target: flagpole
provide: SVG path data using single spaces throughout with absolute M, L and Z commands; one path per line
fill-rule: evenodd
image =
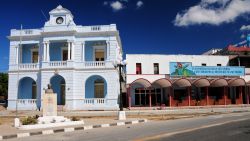
M 16 106 L 16 118 L 18 118 L 18 101 L 19 87 L 19 69 L 20 55 L 20 48 L 22 48 L 22 23 L 21 25 L 20 36 L 20 40 L 18 48 L 17 55 L 16 57 L 18 57 L 17 60 L 17 91 Z

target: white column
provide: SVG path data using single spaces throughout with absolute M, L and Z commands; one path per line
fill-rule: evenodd
M 47 60 L 49 63 L 50 59 L 50 52 L 49 54 L 50 50 L 49 52 L 50 48 L 49 50 L 50 46 L 49 48 L 49 42 L 47 42 Z
M 73 40 L 71 43 L 71 58 L 74 62 L 75 50 L 75 46 Z
M 70 60 L 70 42 L 68 40 L 68 59 L 66 60 Z
M 86 41 L 82 42 L 82 56 L 81 54 L 82 58 L 83 63 L 85 60 L 85 42 Z
M 106 59 L 109 60 L 110 60 L 110 42 L 108 41 L 106 41 L 107 50 L 106 55 Z
M 19 47 L 21 45 L 16 46 L 16 64 L 19 64 Z
M 19 60 L 19 63 L 22 63 L 22 53 L 23 49 L 22 44 L 21 44 L 18 50 L 19 59 L 18 57 Z
M 47 47 L 46 42 L 43 42 L 43 61 L 46 61 L 47 59 L 47 54 L 46 56 L 47 51 L 45 50 L 47 50 L 46 45 Z

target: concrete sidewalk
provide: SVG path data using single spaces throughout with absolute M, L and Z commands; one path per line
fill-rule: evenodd
M 153 109 L 149 110 L 142 109 L 130 110 L 125 109 L 126 113 L 127 116 L 130 117 L 137 118 L 141 116 L 164 115 L 183 115 L 190 114 L 217 113 L 221 113 L 242 112 L 246 112 L 250 111 L 250 105 L 236 105 L 238 106 L 233 105 L 229 105 L 225 106 L 223 105 L 221 106 L 203 106 L 205 107 L 200 106 L 180 107 L 166 108 L 162 110 Z M 60 116 L 73 117 L 71 116 L 88 117 L 117 117 L 118 111 L 59 111 L 58 114 Z M 23 117 L 23 116 L 27 116 L 42 115 L 42 111 L 18 111 L 18 116 Z M 0 112 L 0 117 L 15 117 L 16 113 L 15 111 L 9 111 L 5 110 Z
M 88 130 L 96 128 L 104 128 L 114 126 L 121 126 L 131 124 L 136 124 L 146 122 L 148 121 L 145 119 L 129 119 L 121 121 L 119 121 L 115 119 L 105 118 L 101 118 L 103 119 L 83 119 L 85 123 L 81 125 L 73 126 L 69 126 L 52 128 L 40 129 L 24 130 L 20 130 L 14 127 L 13 126 L 13 122 L 3 123 L 5 124 L 0 125 L 0 140 L 7 139 L 15 138 L 19 138 L 37 135 L 41 135 L 58 133 L 63 132 L 72 132 L 76 130 Z

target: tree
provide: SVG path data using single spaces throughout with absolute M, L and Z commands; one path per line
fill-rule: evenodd
M 0 73 L 0 96 L 5 96 L 3 97 L 7 98 L 8 92 L 8 74 L 6 73 Z

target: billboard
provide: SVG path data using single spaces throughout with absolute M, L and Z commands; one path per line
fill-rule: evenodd
M 245 75 L 245 69 L 244 67 L 232 66 L 192 66 L 192 63 L 190 62 L 170 62 L 170 76 L 241 76 Z

